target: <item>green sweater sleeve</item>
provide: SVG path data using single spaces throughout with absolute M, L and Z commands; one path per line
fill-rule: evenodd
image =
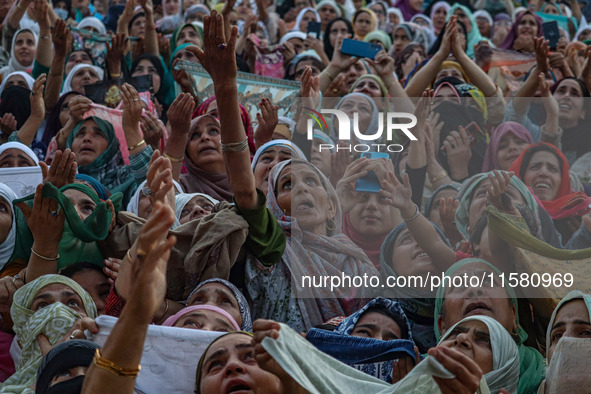
M 257 189 L 258 199 L 257 207 L 253 209 L 242 209 L 238 206 L 239 214 L 249 223 L 249 233 L 247 238 L 245 244 L 249 252 L 256 256 L 261 263 L 267 266 L 274 265 L 280 261 L 286 246 L 286 238 L 284 233 L 279 224 L 270 211 L 266 206 L 266 197 L 264 193 Z
M 32 78 L 37 79 L 40 75 L 44 73 L 48 75 L 51 68 L 40 64 L 35 60 L 32 72 Z

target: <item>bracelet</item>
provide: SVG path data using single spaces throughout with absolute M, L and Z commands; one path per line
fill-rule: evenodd
M 448 174 L 446 170 L 443 170 L 443 171 L 434 177 L 430 179 L 431 184 L 433 184 L 438 181 L 446 177 Z
M 402 219 L 406 222 L 411 221 L 415 219 L 419 216 L 420 212 L 420 211 L 417 205 L 415 204 L 414 203 L 416 210 L 415 214 L 411 217 L 410 218 L 406 218 L 402 217 Z
M 175 158 L 171 156 L 166 153 L 163 153 L 164 157 L 168 159 L 172 162 L 175 163 L 179 163 L 183 161 L 184 159 L 184 157 L 180 158 Z
M 111 78 L 118 78 L 122 75 L 120 73 L 118 74 L 110 74 L 111 76 Z
M 245 139 L 239 142 L 229 143 L 227 144 L 221 143 L 222 152 L 236 152 L 243 151 L 247 148 L 248 144 L 248 140 L 246 137 Z
M 126 254 L 126 256 L 128 260 L 128 262 L 132 263 L 133 261 L 132 257 L 130 253 L 130 252 L 129 248 Z
M 39 37 L 42 39 L 44 39 L 49 40 L 53 37 L 50 35 L 44 35 Z
M 128 150 L 131 151 L 139 147 L 143 144 L 145 144 L 145 140 L 142 139 L 142 140 L 132 147 L 128 147 Z
M 167 311 L 168 313 L 169 308 L 169 304 L 167 299 L 165 297 L 165 310 L 160 318 L 156 320 L 158 321 L 162 320 L 166 315 Z
M 139 373 L 141 369 L 141 365 L 138 365 L 137 369 L 129 369 L 123 368 L 111 361 L 101 357 L 100 350 L 96 349 L 93 361 L 96 366 L 106 371 L 118 376 L 131 378 L 135 378 Z
M 44 260 L 49 261 L 57 261 L 60 257 L 59 253 L 58 252 L 57 257 L 53 258 L 51 258 L 41 255 L 34 250 L 32 246 L 31 248 L 31 252 L 36 256 Z

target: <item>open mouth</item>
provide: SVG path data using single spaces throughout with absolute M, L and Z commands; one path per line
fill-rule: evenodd
M 250 391 L 252 389 L 247 385 L 242 383 L 239 383 L 232 385 L 227 392 L 228 394 L 231 393 L 238 393 Z
M 209 151 L 216 151 L 217 153 L 217 149 L 214 147 L 209 146 L 205 147 L 199 150 L 199 153 L 203 153 Z
M 543 182 L 538 182 L 540 183 L 536 183 L 534 186 L 535 189 L 541 189 L 550 190 L 552 186 L 547 183 Z
M 559 105 L 559 109 L 563 111 L 568 111 L 573 107 L 569 104 L 564 103 Z
M 484 303 L 482 302 L 478 302 L 476 303 L 472 303 L 468 304 L 464 311 L 464 316 L 476 315 L 481 314 L 485 312 L 490 312 L 492 311 L 490 307 Z
M 314 208 L 314 205 L 309 201 L 302 201 L 304 202 L 300 202 L 296 207 L 296 211 L 303 211 L 308 210 Z
M 425 258 L 429 258 L 429 256 L 427 253 L 420 249 L 416 250 L 411 257 L 411 259 Z

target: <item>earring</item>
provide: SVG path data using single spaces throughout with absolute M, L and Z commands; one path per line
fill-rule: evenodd
M 336 227 L 336 223 L 332 217 L 327 223 L 326 226 L 328 231 L 330 232 L 334 231 Z

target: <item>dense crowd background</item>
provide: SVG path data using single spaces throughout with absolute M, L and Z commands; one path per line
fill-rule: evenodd
M 588 393 L 591 326 L 590 272 L 591 248 L 591 62 L 591 3 L 493 0 L 455 2 L 336 0 L 229 0 L 217 3 L 205 0 L 53 0 L 1 0 L 0 73 L 0 393 L 131 393 L 135 392 L 258 393 Z M 442 275 L 489 278 L 479 285 L 404 286 L 376 292 L 368 287 L 304 288 L 301 277 L 373 276 L 381 279 Z M 300 92 L 287 106 L 271 94 L 257 100 L 258 114 L 251 116 L 244 74 L 253 74 L 278 87 L 298 81 Z M 375 147 L 363 155 L 350 147 L 362 145 L 386 123 L 390 112 L 414 114 L 413 139 L 403 133 L 376 136 L 372 142 L 397 148 L 381 156 Z M 323 109 L 339 109 L 351 118 L 351 140 L 339 140 L 337 117 L 325 116 L 326 125 L 309 120 Z M 198 79 L 190 63 L 198 63 L 210 77 Z M 550 286 L 528 286 L 536 278 L 550 278 Z M 367 45 L 355 57 L 351 39 Z M 501 282 L 520 273 L 519 287 Z M 213 83 L 214 96 L 203 95 L 203 84 Z

